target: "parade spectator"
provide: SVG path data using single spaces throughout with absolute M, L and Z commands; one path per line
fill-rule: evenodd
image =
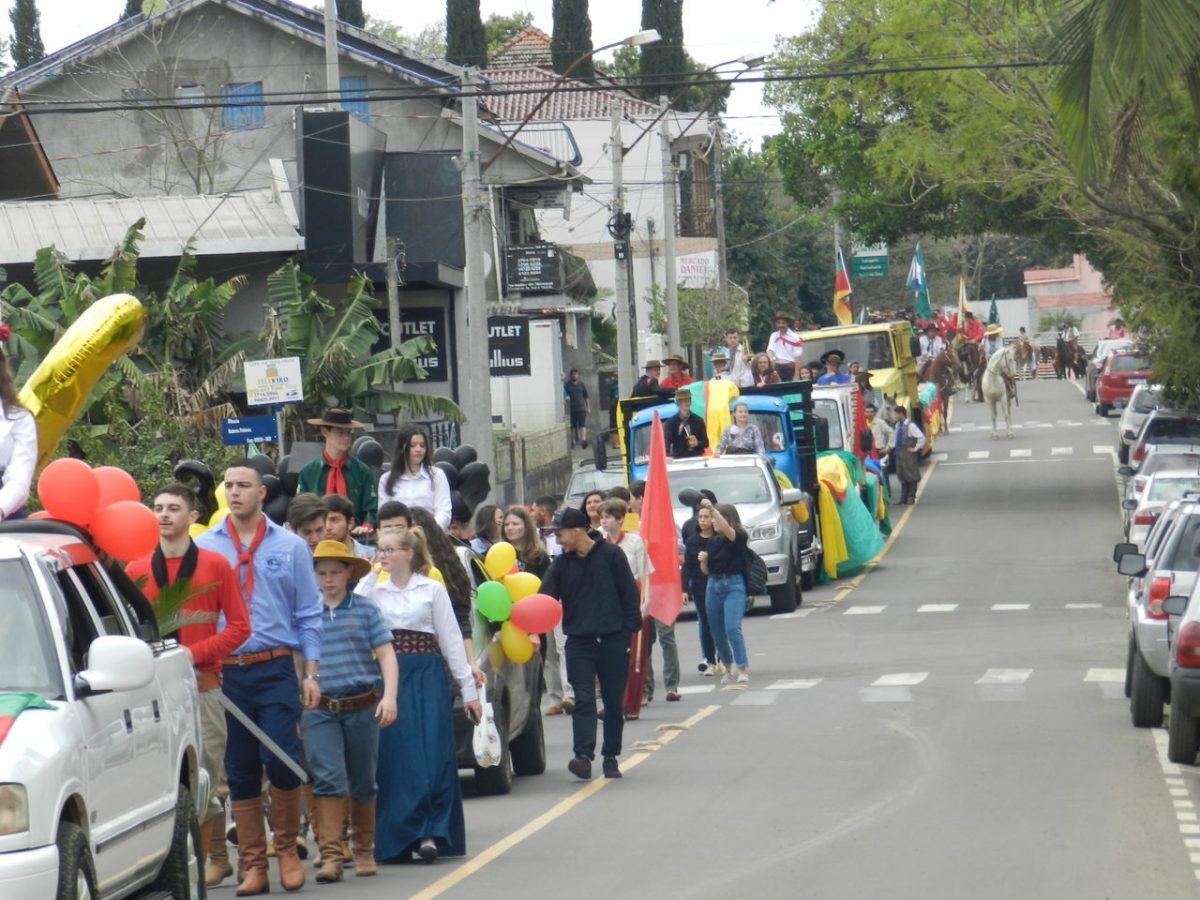
M 864 407 L 866 418 L 871 432 L 873 448 L 876 457 L 881 463 L 880 469 L 889 493 L 891 489 L 889 473 L 891 469 L 892 461 L 890 455 L 892 445 L 894 438 L 894 430 L 886 421 L 878 416 L 877 408 L 873 402 L 867 402 Z
M 535 499 L 532 509 L 533 518 L 538 530 L 539 537 L 548 554 L 552 557 L 557 556 L 561 549 L 558 545 L 552 527 L 553 516 L 558 507 L 558 502 L 554 497 L 546 495 Z
M 903 406 L 894 407 L 895 427 L 892 449 L 895 470 L 901 485 L 901 495 L 897 505 L 912 504 L 915 500 L 916 489 L 920 480 L 919 461 L 919 454 L 925 443 L 925 437 L 921 429 L 908 416 L 907 411 Z
M 590 411 L 590 400 L 586 385 L 581 381 L 579 370 L 572 368 L 569 373 L 568 379 L 564 382 L 563 393 L 568 405 L 572 444 L 578 443 L 579 448 L 587 448 L 587 417 Z
M 355 556 L 368 561 L 372 560 L 374 556 L 373 548 L 361 543 L 353 537 L 352 531 L 356 523 L 353 506 L 344 496 L 337 494 L 328 494 L 321 499 L 326 511 L 323 540 L 332 540 L 342 544 Z
M 825 367 L 825 371 L 816 381 L 817 386 L 830 385 L 850 384 L 853 380 L 850 374 L 839 371 L 845 355 L 839 350 L 830 350 L 821 356 L 820 361 Z
M 475 535 L 471 542 L 471 548 L 481 555 L 486 555 L 488 549 L 493 544 L 501 540 L 503 512 L 498 505 L 489 504 L 480 507 L 476 510 L 474 524 Z
M 234 568 L 251 615 L 251 636 L 224 660 L 224 694 L 290 757 L 300 759 L 299 727 L 301 708 L 315 709 L 320 698 L 319 673 L 321 633 L 319 592 L 312 569 L 311 554 L 303 540 L 271 522 L 261 509 L 266 493 L 261 472 L 246 458 L 226 468 L 224 483 L 229 512 L 222 526 L 207 531 L 196 540 L 200 548 L 218 552 Z M 271 817 L 280 882 L 286 890 L 298 890 L 306 879 L 295 845 L 300 827 L 301 781 L 292 769 L 276 758 L 237 719 L 227 716 L 228 736 L 225 763 L 234 820 L 238 830 L 239 868 L 244 877 L 236 890 L 240 897 L 269 890 L 262 790 L 264 768 L 270 785 Z
M 762 433 L 758 426 L 751 421 L 747 404 L 739 401 L 734 405 L 731 424 L 724 429 L 719 439 L 715 452 L 718 457 L 727 454 L 747 454 L 752 453 L 765 454 L 765 444 Z
M 791 329 L 791 316 L 783 312 L 777 312 L 773 320 L 777 330 L 772 333 L 768 341 L 767 352 L 782 381 L 791 381 L 803 352 L 803 340 L 800 335 Z
M 469 546 L 475 534 L 472 519 L 472 512 L 469 506 L 457 492 L 452 492 L 451 522 L 446 530 L 449 537 L 464 546 Z
M 598 678 L 605 707 L 602 753 L 604 777 L 621 778 L 618 759 L 622 749 L 623 721 L 621 702 L 625 687 L 630 639 L 642 627 L 638 589 L 625 554 L 615 545 L 591 539 L 588 516 L 578 510 L 567 508 L 557 512 L 554 524 L 564 552 L 555 560 L 542 585 L 542 592 L 562 601 L 569 681 L 575 687 L 576 703 L 572 722 L 574 755 L 567 768 L 580 779 L 590 779 L 595 752 L 597 723 L 595 685 Z
M 411 508 L 419 507 L 429 510 L 441 528 L 448 526 L 451 518 L 451 501 L 449 484 L 445 472 L 431 464 L 429 436 L 421 427 L 410 425 L 400 428 L 390 471 L 381 476 L 378 494 L 381 503 L 391 500 L 401 501 Z
M 746 577 L 746 552 L 749 540 L 733 504 L 720 504 L 715 506 L 705 498 L 700 507 L 709 509 L 714 535 L 708 548 L 697 551 L 697 560 L 708 577 L 705 599 L 709 625 L 718 657 L 727 670 L 722 677 L 722 684 L 747 684 L 749 680 L 747 650 L 741 627 L 747 600 Z
M 847 374 L 848 374 L 852 381 L 857 382 L 861 373 L 861 367 L 859 361 L 852 361 L 849 366 Z
M 297 492 L 319 495 L 336 494 L 348 499 L 352 507 L 352 517 L 358 524 L 374 526 L 378 503 L 375 480 L 369 466 L 350 454 L 352 430 L 365 428 L 363 424 L 353 420 L 351 412 L 343 409 L 330 408 L 319 418 L 307 420 L 308 424 L 319 426 L 324 445 L 321 456 L 309 462 L 300 470 Z
M 1123 321 L 1119 318 L 1112 321 L 1109 325 L 1106 332 L 1106 339 L 1114 340 L 1126 338 L 1127 334 Z M 1021 331 L 1025 331 L 1022 327 Z
M 342 832 L 348 813 L 356 877 L 375 876 L 374 837 L 379 730 L 395 722 L 398 670 L 389 632 L 378 609 L 349 588 L 371 572 L 371 563 L 353 554 L 342 541 L 328 540 L 319 543 L 314 554 L 314 570 L 322 596 L 322 695 L 316 708 L 302 712 L 301 725 L 306 757 L 313 777 L 314 819 L 321 859 L 315 880 L 320 884 L 341 881 L 343 866 Z
M 447 669 L 461 690 L 466 717 L 476 723 L 482 714 L 475 682 L 464 649 L 451 601 L 445 589 L 426 574 L 431 564 L 423 532 L 414 526 L 404 532 L 384 528 L 379 535 L 378 554 L 388 578 L 381 583 L 366 585 L 364 593 L 378 608 L 391 634 L 399 670 L 396 727 L 385 729 L 380 736 L 376 822 L 376 857 L 382 860 L 406 860 L 414 849 L 428 863 L 440 856 L 461 856 L 467 852 Z
M 641 627 L 631 640 L 627 677 L 622 703 L 624 717 L 628 720 L 639 718 L 641 706 L 649 702 L 645 695 L 645 681 L 648 664 L 651 639 L 651 624 L 648 616 L 644 591 L 650 570 L 649 560 L 640 534 L 623 532 L 621 526 L 628 507 L 621 500 L 606 500 L 600 507 L 601 532 L 605 541 L 617 545 L 624 553 L 639 589 L 640 601 Z
M 558 715 L 572 712 L 574 708 L 574 693 L 566 673 L 565 638 L 560 621 L 543 641 L 544 655 L 544 672 L 546 685 L 547 715 Z M 552 496 L 544 496 L 535 500 L 532 513 L 539 538 L 551 563 L 562 551 L 553 527 L 553 518 L 559 504 Z
M 25 518 L 24 506 L 28 498 L 38 456 L 38 433 L 34 417 L 21 403 L 3 348 L 9 337 L 9 327 L 0 322 L 0 520 Z
M 388 527 L 398 528 L 402 530 L 407 529 L 411 523 L 411 512 L 407 505 L 398 501 L 387 501 L 380 505 L 378 515 L 378 521 L 380 529 Z
M 729 361 L 728 352 L 721 347 L 713 352 L 711 357 L 712 367 L 712 371 L 711 380 L 722 380 L 736 383 L 736 380 L 728 368 Z
M 606 498 L 603 491 L 593 489 L 584 495 L 579 508 L 588 518 L 590 532 L 596 533 L 592 540 L 601 540 L 602 536 L 600 532 L 600 507 Z
M 687 372 L 690 368 L 689 362 L 678 353 L 664 358 L 669 370 L 668 376 L 660 381 L 659 393 L 670 396 L 670 392 L 676 391 L 680 388 L 692 383 L 693 380 Z
M 801 365 L 796 376 L 796 380 L 801 381 L 813 381 L 813 371 L 808 365 Z
M 692 394 L 689 390 L 681 389 L 675 393 L 676 414 L 666 419 L 663 423 L 666 453 L 668 458 L 679 459 L 703 456 L 708 447 L 708 439 L 707 430 L 703 419 L 691 410 Z
M 660 361 L 656 359 L 646 361 L 643 374 L 636 382 L 630 397 L 655 396 L 661 394 L 659 381 L 662 365 Z
M 748 383 L 739 382 L 739 386 L 746 387 L 760 387 L 767 384 L 780 383 L 780 378 L 769 355 L 765 352 L 754 355 L 751 366 L 747 371 Z
M 170 484 L 157 493 L 152 506 L 159 528 L 159 543 L 152 555 L 130 562 L 125 571 L 151 602 L 156 601 L 162 591 L 173 589 L 188 597 L 179 610 L 190 620 L 179 628 L 177 637 L 192 661 L 199 693 L 201 734 L 200 763 L 209 774 L 209 792 L 200 824 L 200 860 L 206 860 L 205 884 L 212 888 L 234 873 L 228 859 L 225 828 L 226 818 L 218 787 L 225 781 L 223 774 L 227 731 L 225 713 L 214 691 L 221 686 L 222 661 L 250 637 L 251 625 L 241 589 L 227 560 L 217 553 L 197 547 L 188 531 L 199 518 L 194 491 L 184 484 Z
M 522 506 L 510 506 L 504 514 L 502 527 L 504 540 L 513 546 L 516 551 L 518 568 L 524 572 L 529 572 L 541 579 L 549 568 L 550 560 L 540 539 L 531 514 Z
M 314 494 L 299 494 L 288 503 L 287 520 L 288 528 L 303 540 L 311 552 L 324 537 L 326 528 L 327 510 L 320 497 Z
M 706 676 L 726 673 L 724 666 L 717 661 L 714 644 L 708 622 L 708 610 L 706 600 L 708 576 L 699 563 L 700 551 L 710 552 L 714 534 L 711 508 L 701 504 L 695 508 L 692 521 L 693 531 L 684 540 L 684 560 L 681 575 L 685 603 L 691 602 L 696 610 L 700 645 L 702 656 L 697 669 Z
M 740 386 L 748 386 L 745 381 L 749 370 L 746 349 L 741 340 L 738 329 L 729 326 L 724 333 L 724 346 L 728 356 L 728 370 L 733 380 Z

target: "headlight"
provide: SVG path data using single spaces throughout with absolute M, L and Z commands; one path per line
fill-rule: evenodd
M 772 524 L 763 525 L 752 528 L 749 533 L 749 539 L 757 541 L 762 540 L 773 540 L 779 537 L 781 533 L 781 526 L 777 523 Z
M 27 791 L 23 785 L 15 784 L 0 784 L 0 835 L 8 835 L 20 833 L 28 830 L 29 824 Z

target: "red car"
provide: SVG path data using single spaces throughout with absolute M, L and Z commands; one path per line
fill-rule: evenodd
M 1152 376 L 1151 366 L 1146 358 L 1136 353 L 1115 353 L 1106 360 L 1097 379 L 1095 390 L 1097 414 L 1106 417 L 1113 408 L 1122 408 L 1127 404 L 1136 385 L 1148 383 Z

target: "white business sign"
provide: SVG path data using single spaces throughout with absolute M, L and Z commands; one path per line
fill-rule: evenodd
M 859 258 L 874 257 L 887 257 L 889 252 L 888 243 L 880 243 L 872 245 L 852 245 L 852 255 Z
M 303 398 L 303 388 L 300 361 L 299 357 L 288 357 L 275 359 L 244 362 L 244 370 L 248 405 L 253 406 L 277 405 L 302 402 Z
M 682 287 L 703 289 L 711 286 L 717 282 L 717 260 L 715 251 L 707 251 L 701 253 L 682 255 L 676 257 L 677 279 L 677 284 Z

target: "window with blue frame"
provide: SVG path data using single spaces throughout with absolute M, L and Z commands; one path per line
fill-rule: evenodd
M 264 127 L 265 123 L 265 110 L 263 104 L 263 87 L 261 81 L 245 83 L 230 83 L 221 87 L 222 98 L 229 104 L 223 108 L 223 127 L 227 130 L 245 130 Z
M 363 122 L 368 122 L 370 117 L 367 99 L 367 76 L 343 75 L 340 79 L 341 107 Z

